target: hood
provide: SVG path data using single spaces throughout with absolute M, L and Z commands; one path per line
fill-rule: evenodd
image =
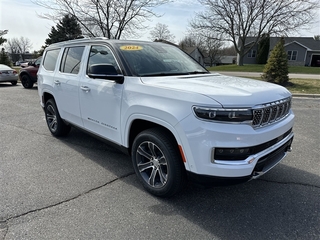
M 225 76 L 220 74 L 207 74 L 205 75 L 170 76 L 162 77 L 142 77 L 141 79 L 144 84 L 150 85 L 163 88 L 170 90 L 182 91 L 196 93 L 206 96 L 218 102 L 225 107 L 232 107 L 236 106 L 241 107 L 251 107 L 258 104 L 262 104 L 286 98 L 291 96 L 290 92 L 285 88 L 278 85 L 256 80 L 238 77 Z

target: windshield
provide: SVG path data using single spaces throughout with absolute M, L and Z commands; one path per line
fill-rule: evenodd
M 158 43 L 142 43 L 137 43 L 132 44 L 124 43 L 118 43 L 117 46 L 119 50 L 129 66 L 133 74 L 137 76 L 159 76 L 178 75 L 197 74 L 208 73 L 208 71 L 199 64 L 188 55 L 176 47 L 168 44 Z

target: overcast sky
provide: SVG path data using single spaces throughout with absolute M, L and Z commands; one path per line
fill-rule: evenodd
M 32 50 L 39 50 L 44 43 L 50 32 L 52 26 L 56 26 L 56 23 L 50 20 L 42 19 L 37 14 L 46 13 L 46 9 L 34 4 L 29 0 L 0 0 L 0 30 L 9 30 L 5 37 L 7 39 L 24 36 L 32 41 Z M 176 0 L 175 2 L 161 6 L 156 9 L 156 12 L 164 15 L 160 18 L 154 18 L 151 22 L 147 23 L 149 27 L 145 32 L 140 34 L 142 40 L 150 40 L 149 30 L 159 22 L 168 25 L 170 32 L 175 35 L 175 40 L 177 44 L 186 34 L 189 20 L 193 17 L 195 12 L 202 10 L 202 6 L 195 0 Z M 309 36 L 320 35 L 320 10 L 315 18 L 319 22 L 311 26 L 311 30 L 304 30 L 299 32 L 298 36 Z

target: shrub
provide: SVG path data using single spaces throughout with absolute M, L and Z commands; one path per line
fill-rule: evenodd
M 5 52 L 4 48 L 2 48 L 0 54 L 0 64 L 4 64 L 10 66 L 11 66 L 11 62 L 9 58 Z
M 288 63 L 287 54 L 284 47 L 284 38 L 281 38 L 281 39 L 274 48 L 271 52 L 270 56 L 266 65 L 263 71 L 262 79 L 266 81 L 276 83 L 282 85 L 286 85 L 289 80 L 288 73 Z

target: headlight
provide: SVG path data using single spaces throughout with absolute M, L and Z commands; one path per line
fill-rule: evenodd
M 200 107 L 194 106 L 193 108 L 194 112 L 197 117 L 202 119 L 214 121 L 229 122 L 240 122 L 251 121 L 253 117 L 252 116 L 252 110 L 250 109 L 230 109 L 214 108 L 210 108 Z

